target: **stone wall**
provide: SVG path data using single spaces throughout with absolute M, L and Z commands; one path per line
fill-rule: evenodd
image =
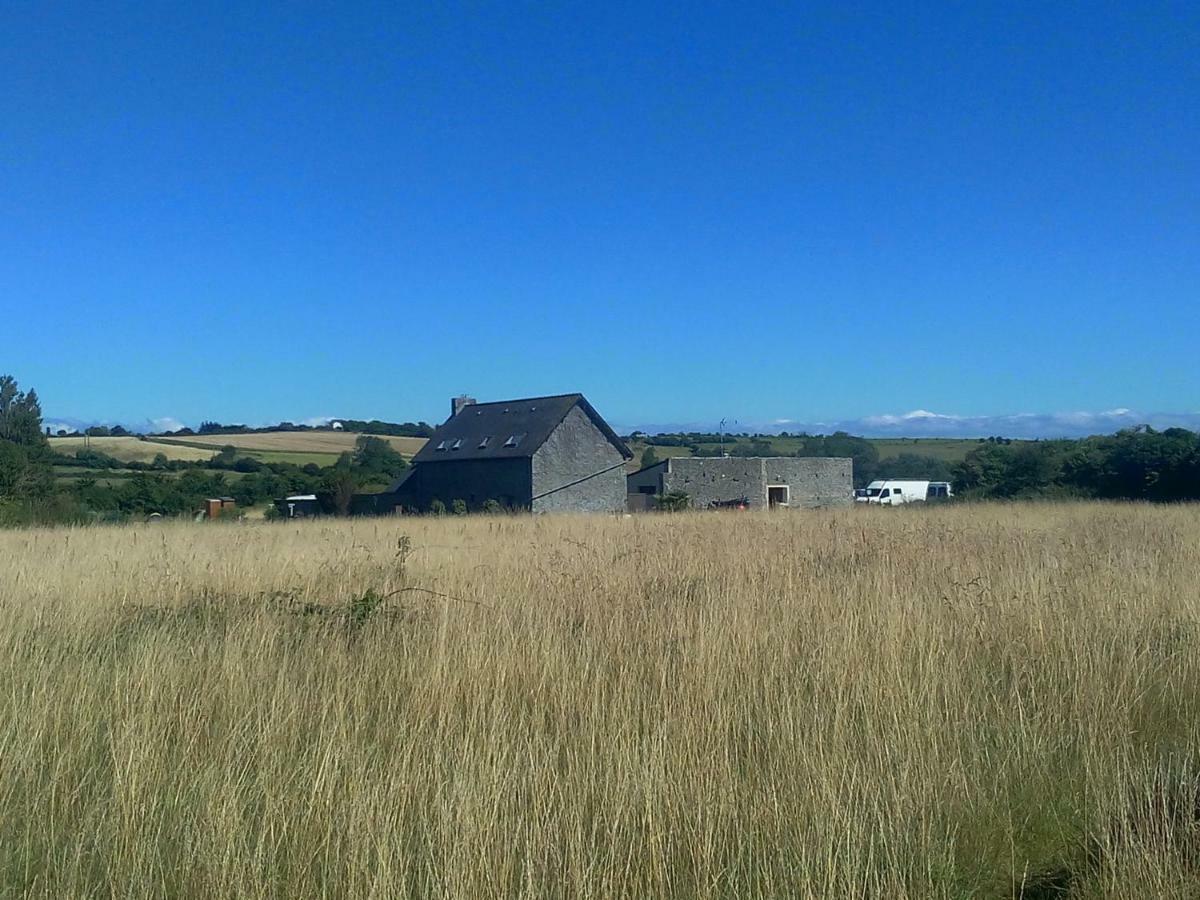
M 532 508 L 534 512 L 616 512 L 624 510 L 626 501 L 625 458 L 579 407 L 575 406 L 532 457 Z
M 853 487 L 852 460 L 847 458 L 802 457 L 772 457 L 763 459 L 765 484 L 770 485 L 787 484 L 791 490 L 790 507 L 811 508 L 834 506 L 850 506 L 853 502 Z
M 745 497 L 751 506 L 765 506 L 766 496 L 762 459 L 756 458 L 725 457 L 686 457 L 669 459 L 662 481 L 664 494 L 679 491 L 688 494 L 692 507 L 706 508 L 713 502 L 730 501 Z
M 853 498 L 852 461 L 847 458 L 733 457 L 686 457 L 670 459 L 662 476 L 662 492 L 682 491 L 688 494 L 693 508 L 707 508 L 711 502 L 731 501 L 745 497 L 751 507 L 761 508 L 767 506 L 767 486 L 786 485 L 789 490 L 789 505 L 793 508 L 810 508 L 851 505 Z

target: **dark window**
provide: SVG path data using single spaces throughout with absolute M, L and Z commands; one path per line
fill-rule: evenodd
M 450 447 L 451 450 L 457 450 L 461 448 L 463 442 L 461 438 L 454 440 Z
M 638 493 L 643 494 L 652 495 L 656 493 L 655 487 L 650 485 L 644 485 L 638 487 Z
M 510 435 L 503 446 L 507 448 L 513 448 L 517 447 L 525 436 L 527 436 L 523 433 Z

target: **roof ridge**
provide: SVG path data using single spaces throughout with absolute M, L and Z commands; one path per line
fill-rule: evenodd
M 572 397 L 581 399 L 584 395 L 580 392 L 569 392 L 555 395 L 547 395 L 509 399 L 500 400 L 478 401 L 462 407 L 463 410 L 468 409 L 472 406 L 495 406 L 509 404 L 514 404 L 546 400 L 555 400 L 568 398 Z

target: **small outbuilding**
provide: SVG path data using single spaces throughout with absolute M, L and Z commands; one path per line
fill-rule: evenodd
M 853 498 L 852 460 L 848 458 L 802 457 L 677 457 L 666 459 L 629 475 L 627 479 L 628 508 L 635 511 L 653 508 L 656 497 L 677 493 L 687 494 L 690 507 L 702 509 L 736 505 L 748 508 L 813 508 L 851 505 Z
M 204 517 L 210 519 L 217 519 L 224 515 L 232 514 L 236 509 L 236 502 L 234 498 L 226 496 L 227 497 L 209 498 L 205 499 L 204 513 Z
M 283 518 L 306 518 L 320 515 L 323 510 L 317 494 L 296 494 L 275 501 L 276 510 Z

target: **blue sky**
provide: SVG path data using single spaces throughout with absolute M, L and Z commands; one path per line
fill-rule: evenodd
M 619 423 L 849 419 L 924 409 L 957 416 L 1112 409 L 1196 412 L 1200 273 L 1200 8 L 1193 3 L 1015 4 L 367 4 L 284 4 L 6 4 L 0 21 L 0 300 L 6 325 L 0 367 L 40 392 L 47 412 L 86 419 L 268 421 L 326 415 L 440 420 L 452 393 L 494 398 L 580 390 Z

